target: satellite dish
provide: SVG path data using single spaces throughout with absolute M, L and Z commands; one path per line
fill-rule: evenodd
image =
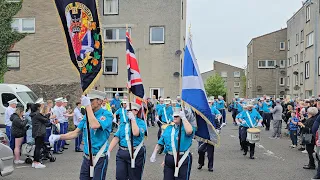
M 294 85 L 294 90 L 296 90 L 296 91 L 300 89 L 300 88 L 297 84 L 295 87 Z
M 174 72 L 173 75 L 175 77 L 179 77 L 180 75 L 180 73 L 178 72 Z
M 296 71 L 293 72 L 294 75 L 298 75 L 299 73 Z
M 176 56 L 180 56 L 182 53 L 182 51 L 181 50 L 177 50 L 175 53 Z

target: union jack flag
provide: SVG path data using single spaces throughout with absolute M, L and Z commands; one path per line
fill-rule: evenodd
M 126 35 L 126 48 L 127 64 L 128 80 L 127 84 L 127 88 L 137 97 L 143 99 L 144 97 L 144 89 L 143 85 L 139 68 L 137 60 L 133 49 L 131 40 L 129 32 L 127 30 Z

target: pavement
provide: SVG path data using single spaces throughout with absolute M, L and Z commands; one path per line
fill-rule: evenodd
M 228 125 L 222 129 L 221 136 L 221 145 L 215 150 L 214 172 L 208 172 L 206 166 L 201 170 L 197 169 L 197 161 L 198 157 L 197 150 L 197 142 L 194 140 L 191 150 L 193 154 L 193 161 L 190 180 L 209 180 L 214 179 L 221 180 L 228 179 L 233 180 L 237 179 L 252 180 L 305 180 L 310 179 L 316 174 L 316 170 L 305 170 L 301 167 L 308 163 L 308 156 L 295 149 L 289 148 L 290 142 L 289 138 L 285 137 L 281 139 L 272 140 L 268 138 L 272 134 L 272 129 L 268 132 L 263 129 L 261 133 L 261 141 L 256 144 L 255 160 L 249 159 L 249 156 L 243 156 L 239 146 L 238 133 L 238 128 L 232 124 L 231 116 L 228 113 Z M 4 180 L 32 180 L 36 179 L 55 180 L 72 180 L 79 179 L 79 175 L 82 158 L 82 154 L 74 152 L 74 144 L 72 140 L 72 143 L 66 151 L 61 155 L 56 155 L 58 161 L 51 163 L 45 161 L 46 169 L 34 169 L 29 165 L 22 165 L 16 166 L 15 170 L 11 176 L 0 178 Z M 143 175 L 143 180 L 159 180 L 163 179 L 163 169 L 161 165 L 164 155 L 158 155 L 156 163 L 150 163 L 149 159 L 152 153 L 156 140 L 157 132 L 158 128 L 154 127 L 149 128 L 149 136 L 145 143 L 147 150 L 145 169 Z M 115 180 L 115 169 L 116 165 L 115 161 L 116 151 L 117 147 L 112 153 L 109 161 L 106 180 Z

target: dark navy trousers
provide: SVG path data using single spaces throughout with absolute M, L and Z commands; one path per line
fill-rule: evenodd
M 207 143 L 199 142 L 198 151 L 199 156 L 198 163 L 199 165 L 204 166 L 205 158 L 205 154 L 207 151 L 208 163 L 208 168 L 211 169 L 213 168 L 214 158 L 214 146 Z
M 225 123 L 226 123 L 226 113 L 225 109 L 220 109 L 219 112 L 221 113 L 222 117 L 220 121 L 220 124 Z
M 9 144 L 11 149 L 14 150 L 15 144 L 15 139 L 11 134 L 11 126 L 6 126 L 6 134 L 9 140 Z
M 75 149 L 76 151 L 81 149 L 80 148 L 80 147 L 82 139 L 82 132 L 80 135 L 79 134 L 77 138 L 75 138 Z M 75 127 L 77 128 L 76 124 Z
M 192 156 L 190 152 L 188 156 L 182 164 L 179 171 L 178 177 L 174 177 L 175 164 L 173 155 L 167 154 L 165 156 L 164 175 L 164 176 L 163 180 L 188 180 L 190 179 L 190 175 L 192 164 Z M 182 156 L 184 155 L 180 155 L 180 159 Z
M 109 157 L 105 156 L 99 159 L 95 167 L 94 168 L 94 177 L 92 178 L 90 178 L 90 161 L 85 157 L 83 157 L 83 161 L 81 166 L 80 175 L 80 180 L 104 180 L 106 179 L 106 175 L 108 163 L 108 158 Z
M 146 150 L 144 146 L 142 146 L 135 160 L 135 168 L 131 168 L 131 158 L 128 150 L 125 150 L 119 149 L 116 156 L 116 180 L 141 180 L 143 175 L 144 166 L 145 164 Z
M 247 131 L 248 127 L 244 127 L 242 128 L 241 129 L 241 133 L 240 131 L 241 136 L 241 140 L 242 146 L 244 150 L 244 152 L 248 152 L 249 148 L 250 145 L 250 156 L 254 156 L 255 147 L 255 143 L 249 143 L 249 141 L 247 141 Z

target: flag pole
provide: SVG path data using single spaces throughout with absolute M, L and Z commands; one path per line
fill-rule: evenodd
M 134 158 L 134 154 L 133 156 L 134 153 L 133 140 L 133 138 L 132 123 L 130 119 L 130 132 L 131 136 L 130 140 L 131 148 L 131 162 Z M 128 93 L 129 107 L 129 111 L 132 111 L 131 100 L 131 92 L 130 88 L 132 88 L 128 86 Z M 126 32 L 128 32 L 128 26 L 126 23 Z M 131 166 L 132 168 L 132 165 Z
M 92 154 L 92 148 L 91 137 L 90 128 L 88 116 L 87 111 L 86 109 L 86 118 L 87 122 L 86 120 L 87 130 L 87 137 L 89 154 L 90 170 L 90 177 L 93 177 L 94 173 L 93 159 Z

